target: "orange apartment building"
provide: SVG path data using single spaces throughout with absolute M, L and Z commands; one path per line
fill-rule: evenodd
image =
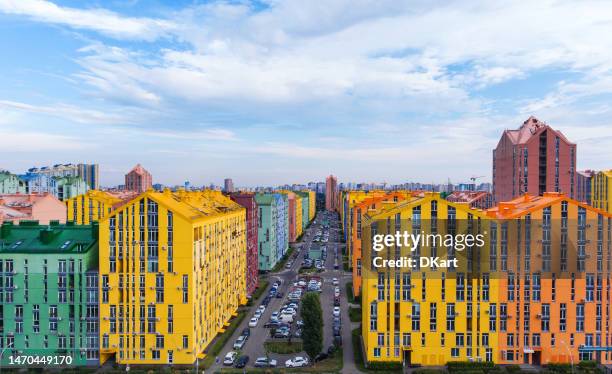
M 582 360 L 596 360 L 603 364 L 611 364 L 612 358 L 608 347 L 612 345 L 610 327 L 610 287 L 612 228 L 612 215 L 566 197 L 559 193 L 545 193 L 541 196 L 525 195 L 499 205 L 487 211 L 491 227 L 489 235 L 492 250 L 489 261 L 498 270 L 499 288 L 499 305 L 497 309 L 498 353 L 497 362 L 503 364 L 519 364 L 576 363 Z

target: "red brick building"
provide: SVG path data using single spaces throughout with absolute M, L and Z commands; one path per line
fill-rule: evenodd
M 152 188 L 152 175 L 138 163 L 132 170 L 125 175 L 125 190 L 139 192 L 144 192 L 151 188 Z
M 254 194 L 250 193 L 234 193 L 229 196 L 230 198 L 237 203 L 246 208 L 247 245 L 247 271 L 246 275 L 247 295 L 252 295 L 258 285 L 258 210 Z
M 536 195 L 541 195 L 545 192 L 561 192 L 574 199 L 576 192 L 576 144 L 571 142 L 560 132 L 531 116 L 517 130 L 505 130 L 497 146 L 493 151 L 493 195 L 496 203 L 511 200 L 525 193 Z

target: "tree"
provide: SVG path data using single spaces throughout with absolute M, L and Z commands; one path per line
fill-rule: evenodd
M 304 323 L 302 335 L 303 345 L 305 351 L 312 360 L 323 350 L 323 320 L 319 294 L 314 292 L 307 292 L 302 303 L 302 312 L 301 312 Z

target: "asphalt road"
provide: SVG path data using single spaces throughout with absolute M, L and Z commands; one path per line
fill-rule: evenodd
M 318 223 L 311 225 L 303 236 L 301 241 L 292 245 L 295 249 L 294 253 L 295 259 L 290 269 L 284 269 L 276 273 L 271 273 L 268 278 L 270 282 L 267 290 L 262 295 L 261 299 L 254 303 L 247 316 L 228 341 L 218 357 L 219 363 L 209 368 L 208 372 L 214 372 L 223 367 L 222 362 L 226 354 L 233 350 L 233 344 L 241 334 L 244 328 L 248 327 L 248 322 L 276 279 L 282 281 L 279 291 L 283 293 L 283 299 L 272 298 L 257 326 L 251 329 L 251 335 L 243 348 L 241 353 L 250 357 L 247 367 L 252 367 L 256 359 L 266 355 L 263 343 L 269 338 L 269 329 L 263 327 L 269 320 L 272 313 L 279 310 L 282 305 L 287 301 L 287 294 L 289 289 L 298 278 L 298 271 L 305 254 L 310 246 L 316 230 L 321 227 L 322 215 L 320 211 L 317 216 Z M 327 243 L 322 243 L 327 246 L 327 256 L 324 272 L 314 274 L 323 277 L 321 297 L 324 325 L 324 337 L 323 348 L 324 352 L 333 342 L 333 334 L 332 327 L 333 315 L 334 287 L 332 283 L 332 278 L 338 278 L 340 282 L 343 345 L 345 352 L 344 357 L 347 358 L 347 350 L 351 345 L 350 335 L 351 331 L 346 300 L 345 285 L 350 279 L 350 274 L 342 272 L 342 254 L 339 245 L 338 219 L 332 219 L 330 222 L 329 239 Z M 284 367 L 285 361 L 296 356 L 307 356 L 304 352 L 285 355 L 270 353 L 269 357 L 277 360 L 278 367 Z M 338 247 L 338 262 L 340 266 L 338 270 L 334 270 L 334 251 Z M 295 330 L 295 322 L 291 332 Z M 352 347 L 350 356 L 352 361 Z M 302 319 L 299 317 L 294 320 Z

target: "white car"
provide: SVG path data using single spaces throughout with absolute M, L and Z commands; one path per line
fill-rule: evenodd
M 260 319 L 262 314 L 258 309 L 254 314 L 253 318 Z
M 232 366 L 234 363 L 237 356 L 237 352 L 235 351 L 231 351 L 227 353 L 223 361 L 223 365 L 230 366 Z
M 237 350 L 241 350 L 244 346 L 246 342 L 247 338 L 246 336 L 242 335 L 236 341 L 233 346 L 233 348 Z
M 277 361 L 274 359 L 267 360 L 269 359 L 266 357 L 260 357 L 258 358 L 257 358 L 254 364 L 255 367 L 260 367 L 264 368 L 268 367 L 272 367 L 272 368 L 277 366 Z
M 336 297 L 340 296 L 340 291 L 339 287 L 335 287 L 334 292 L 334 296 Z
M 273 312 L 270 318 L 270 321 L 278 321 L 278 320 L 280 313 L 278 312 Z
M 248 324 L 249 327 L 256 327 L 258 323 L 259 319 L 254 317 L 252 318 L 251 318 Z
M 339 284 L 339 282 L 337 278 L 333 278 L 332 280 L 332 284 L 335 286 L 338 286 Z
M 340 307 L 336 307 L 338 306 L 334 307 L 333 312 L 333 316 L 335 317 L 339 317 L 340 315 Z
M 258 309 L 259 312 L 263 314 L 266 308 L 264 305 L 260 305 Z
M 299 356 L 295 357 L 286 361 L 285 366 L 289 368 L 298 367 L 302 367 L 307 366 L 309 362 L 307 358 Z
M 298 312 L 293 308 L 289 307 L 282 310 L 281 314 L 295 316 L 295 314 Z

